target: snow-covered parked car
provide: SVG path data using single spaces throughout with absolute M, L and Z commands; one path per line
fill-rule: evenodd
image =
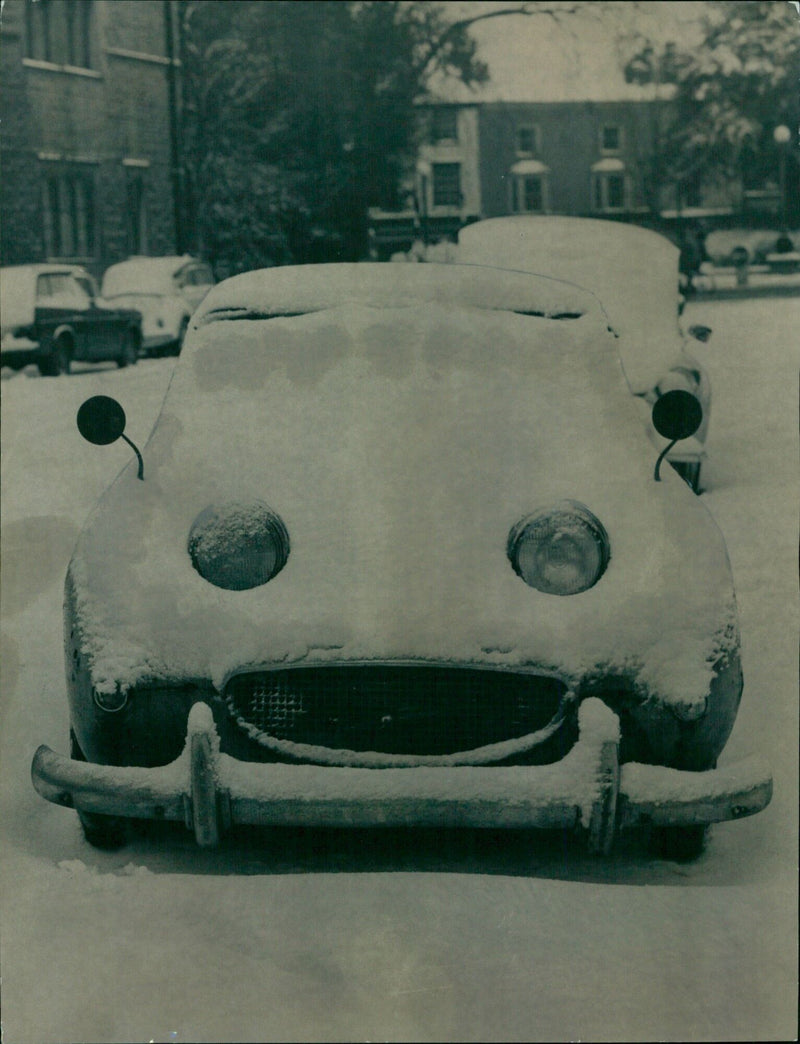
M 3 267 L 0 271 L 0 363 L 18 371 L 28 364 L 35 364 L 43 376 L 56 376 L 69 373 L 74 361 L 90 362 L 115 361 L 121 367 L 136 363 L 141 345 L 141 315 L 137 310 L 108 303 L 98 295 L 96 283 L 90 273 L 82 267 L 58 264 L 32 264 Z
M 701 400 L 703 419 L 695 435 L 679 442 L 668 454 L 668 460 L 696 492 L 702 491 L 711 400 L 710 381 L 704 368 L 689 350 L 689 342 L 708 341 L 711 329 L 694 327 L 684 336 L 678 322 L 679 251 L 667 238 L 649 230 L 619 222 L 580 218 L 526 216 L 489 219 L 462 228 L 456 247 L 450 247 L 451 260 L 535 272 L 581 285 L 598 296 L 618 339 L 618 350 L 631 391 L 642 400 L 641 407 L 650 440 L 660 449 L 665 443 L 649 422 L 650 406 L 667 390 L 683 388 Z
M 770 799 L 771 776 L 758 757 L 715 767 L 734 723 L 742 689 L 736 604 L 724 540 L 704 505 L 641 438 L 641 422 L 619 367 L 616 339 L 595 297 L 567 283 L 475 266 L 338 264 L 252 271 L 218 284 L 195 315 L 154 431 L 103 497 L 79 538 L 65 582 L 65 651 L 72 734 L 71 759 L 42 746 L 33 759 L 33 783 L 44 798 L 76 809 L 92 843 L 119 844 L 127 818 L 184 820 L 203 845 L 215 843 L 231 824 L 536 826 L 586 833 L 591 849 L 605 853 L 619 831 L 648 824 L 655 839 L 696 852 L 707 823 L 755 813 Z M 124 438 L 125 412 L 115 400 L 95 396 L 78 411 L 80 431 L 99 446 Z M 656 423 L 671 437 L 700 422 L 698 401 L 680 389 L 655 403 Z
M 104 274 L 102 284 L 104 297 L 121 306 L 136 308 L 141 312 L 143 320 L 143 348 L 145 353 L 154 354 L 165 348 L 179 353 L 192 314 L 215 282 L 210 265 L 187 255 L 160 257 L 134 257 L 109 267 Z

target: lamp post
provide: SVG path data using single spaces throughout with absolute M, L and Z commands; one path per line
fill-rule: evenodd
M 423 245 L 427 247 L 428 243 L 428 185 L 431 172 L 431 165 L 427 160 L 421 159 L 417 162 L 416 168 L 420 184 L 420 214 L 422 226 Z
M 788 229 L 788 205 L 786 189 L 786 177 L 787 155 L 788 148 L 792 135 L 789 127 L 785 125 L 779 125 L 774 128 L 773 139 L 779 149 L 779 177 L 782 221 L 781 222 L 783 230 Z

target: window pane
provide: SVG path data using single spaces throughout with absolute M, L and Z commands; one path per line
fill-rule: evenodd
M 433 141 L 445 140 L 457 140 L 457 112 L 456 108 L 437 108 L 433 110 L 432 127 L 432 137 Z
M 600 175 L 595 177 L 594 187 L 595 191 L 594 196 L 595 208 L 599 210 L 603 209 L 603 179 Z
M 91 55 L 91 0 L 77 0 L 76 21 L 76 47 L 75 64 L 87 68 L 92 68 Z
M 608 175 L 607 181 L 608 203 L 608 208 L 620 209 L 624 207 L 624 179 L 622 175 L 618 174 Z
M 542 179 L 538 176 L 529 176 L 524 179 L 524 202 L 525 210 L 530 211 L 538 211 L 543 209 Z
M 141 175 L 130 176 L 127 185 L 128 242 L 128 254 L 137 255 L 145 253 L 144 240 L 144 200 L 143 185 Z
M 602 128 L 602 148 L 607 151 L 617 151 L 620 147 L 620 138 L 619 127 L 609 125 Z
M 58 64 L 65 64 L 69 63 L 68 44 L 69 37 L 68 26 L 68 0 L 48 0 L 45 16 L 48 21 L 50 55 L 49 60 Z
M 517 139 L 517 148 L 519 152 L 531 154 L 537 152 L 536 129 L 531 126 L 518 128 Z
M 90 235 L 88 189 L 87 183 L 82 179 L 75 179 L 75 235 L 77 254 L 84 257 L 90 253 L 89 243 Z
M 65 34 L 66 52 L 65 63 L 75 66 L 80 64 L 76 52 L 76 17 L 75 6 L 72 0 L 62 1 L 64 7 L 65 25 Z
M 432 168 L 433 188 L 433 206 L 460 206 L 461 202 L 460 177 L 460 164 L 433 164 Z
M 47 60 L 46 3 L 41 2 L 33 4 L 28 2 L 25 6 L 27 42 L 27 53 L 28 57 L 39 60 Z
M 55 218 L 57 211 L 57 192 L 54 179 L 47 179 L 43 186 L 43 221 L 45 248 L 45 256 L 54 256 L 57 252 Z

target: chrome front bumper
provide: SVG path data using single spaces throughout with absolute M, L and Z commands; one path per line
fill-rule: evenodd
M 54 803 L 92 813 L 126 817 L 183 821 L 201 846 L 214 846 L 229 826 L 237 824 L 357 827 L 403 825 L 567 829 L 585 832 L 590 851 L 607 854 L 618 831 L 642 824 L 690 826 L 740 818 L 760 811 L 771 801 L 772 781 L 768 767 L 757 756 L 720 769 L 692 772 L 635 763 L 618 764 L 619 723 L 615 714 L 598 699 L 589 698 L 579 708 L 579 740 L 562 761 L 551 765 L 498 767 L 334 768 L 324 766 L 242 762 L 219 752 L 219 740 L 208 704 L 195 703 L 189 716 L 185 751 L 170 765 L 152 768 L 106 766 L 70 760 L 41 745 L 32 760 L 32 782 L 40 795 Z

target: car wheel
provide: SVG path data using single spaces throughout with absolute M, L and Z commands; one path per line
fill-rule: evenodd
M 652 853 L 658 858 L 678 862 L 689 862 L 698 858 L 704 849 L 709 827 L 703 825 L 654 827 L 651 832 L 649 840 L 649 846 Z
M 115 850 L 123 846 L 127 839 L 127 823 L 123 818 L 88 812 L 76 809 L 85 839 L 94 847 L 104 850 Z M 80 747 L 72 729 L 70 729 L 70 752 L 73 760 L 86 762 L 87 760 Z
M 121 355 L 117 359 L 117 364 L 119 368 L 124 368 L 130 365 L 135 365 L 138 360 L 138 343 L 136 333 L 132 330 L 127 330 L 124 335 Z
M 38 363 L 39 372 L 43 376 L 56 376 L 69 374 L 71 370 L 72 352 L 70 343 L 63 336 L 55 344 L 50 354 Z

